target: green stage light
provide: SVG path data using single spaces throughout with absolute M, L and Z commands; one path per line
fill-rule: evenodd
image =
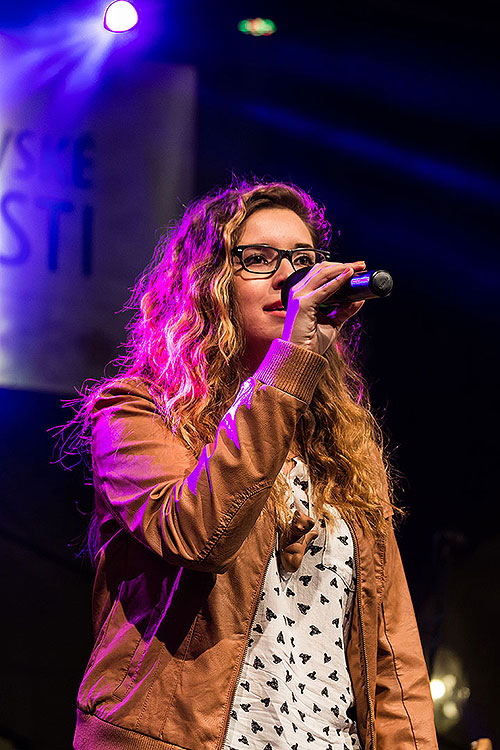
M 238 24 L 238 30 L 245 34 L 249 34 L 253 36 L 268 36 L 274 34 L 276 31 L 276 25 L 271 19 L 255 18 L 253 19 L 247 19 L 241 20 Z

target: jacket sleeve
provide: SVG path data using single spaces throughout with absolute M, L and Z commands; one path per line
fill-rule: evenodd
M 438 750 L 434 725 L 433 706 L 429 685 L 429 680 L 413 608 L 399 551 L 390 518 L 389 520 L 385 564 L 385 582 L 380 613 L 375 707 L 377 750 L 408 750 L 416 748 L 420 750 Z
M 267 355 L 255 374 L 244 382 L 235 401 L 221 421 L 214 442 L 206 446 L 197 460 L 182 442 L 172 434 L 159 414 L 147 389 L 141 381 L 123 380 L 107 388 L 96 402 L 92 420 L 92 456 L 97 511 L 101 519 L 111 516 L 139 541 L 171 563 L 207 571 L 222 572 L 230 566 L 264 506 L 285 459 L 299 419 L 309 403 L 319 379 L 327 366 L 326 358 L 277 338 L 272 344 Z

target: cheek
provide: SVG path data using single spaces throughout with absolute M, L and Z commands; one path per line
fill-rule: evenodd
M 254 312 L 262 307 L 264 295 L 260 283 L 252 280 L 248 280 L 237 277 L 235 280 L 234 286 L 235 298 L 243 316 L 245 315 L 245 311 L 253 310 Z
M 240 280 L 241 284 L 235 284 L 235 295 L 239 310 L 240 318 L 243 330 L 248 342 L 252 342 L 262 338 L 266 320 L 263 320 L 262 301 L 263 297 L 258 283 L 247 282 Z
M 248 333 L 255 330 L 261 325 L 260 314 L 261 310 L 259 305 L 257 305 L 257 301 L 250 295 L 245 295 L 239 300 L 240 315 L 245 331 Z

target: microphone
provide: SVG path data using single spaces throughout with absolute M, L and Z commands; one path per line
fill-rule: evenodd
M 325 314 L 329 314 L 342 302 L 350 302 L 369 299 L 383 298 L 389 296 L 393 287 L 393 280 L 390 274 L 384 270 L 357 272 L 325 301 L 319 305 L 319 309 Z M 308 266 L 295 271 L 285 280 L 281 289 L 281 298 L 283 306 L 287 310 L 290 290 L 297 283 L 310 271 Z

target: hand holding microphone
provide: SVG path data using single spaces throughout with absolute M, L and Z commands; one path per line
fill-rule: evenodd
M 282 303 L 287 312 L 283 333 L 283 338 L 318 353 L 323 354 L 333 341 L 342 324 L 359 311 L 366 299 L 388 296 L 392 289 L 392 277 L 385 271 L 366 271 L 365 261 L 357 261 L 349 264 L 324 262 L 294 272 L 285 281 L 281 289 Z
M 347 281 L 324 302 L 319 305 L 319 309 L 326 314 L 332 312 L 341 302 L 346 301 L 350 302 L 371 299 L 381 298 L 389 296 L 393 287 L 393 281 L 391 275 L 385 270 L 356 272 Z M 285 281 L 281 289 L 281 298 L 284 308 L 287 309 L 289 293 L 292 287 L 308 273 L 310 269 L 302 268 L 292 273 Z

